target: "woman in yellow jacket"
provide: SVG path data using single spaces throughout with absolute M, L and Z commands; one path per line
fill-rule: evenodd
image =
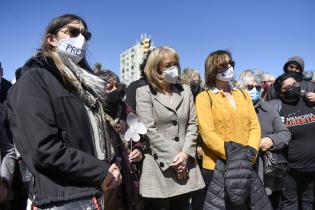
M 203 168 L 202 170 L 207 187 L 212 179 L 215 166 L 217 159 L 220 158 L 225 160 L 226 158 L 224 143 L 226 141 L 232 141 L 243 145 L 247 145 L 253 148 L 257 151 L 259 147 L 261 134 L 259 122 L 252 103 L 251 98 L 248 93 L 234 88 L 230 85 L 234 75 L 234 64 L 235 64 L 229 51 L 219 50 L 209 54 L 205 62 L 205 80 L 208 90 L 199 94 L 196 99 L 196 109 L 200 132 L 203 140 L 202 148 L 204 152 L 203 157 Z M 207 190 L 206 186 L 205 193 Z

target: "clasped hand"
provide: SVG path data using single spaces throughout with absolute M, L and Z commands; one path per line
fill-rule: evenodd
M 273 145 L 273 142 L 271 138 L 267 137 L 263 137 L 261 140 L 260 145 L 260 150 L 262 151 L 266 151 L 270 149 Z
M 186 153 L 182 152 L 180 152 L 174 159 L 170 165 L 170 166 L 174 168 L 177 173 L 177 178 L 180 179 L 187 179 L 188 177 L 188 171 L 189 173 L 187 166 L 187 162 L 189 157 Z

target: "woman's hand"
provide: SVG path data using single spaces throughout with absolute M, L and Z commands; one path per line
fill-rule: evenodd
M 184 153 L 185 152 L 180 152 L 175 158 L 173 161 L 170 165 L 172 167 L 178 172 L 180 172 L 184 170 L 186 168 L 188 159 L 189 158 L 188 154 Z
M 309 92 L 306 94 L 306 97 L 309 102 L 313 102 L 314 104 L 315 100 L 315 93 Z
M 179 180 L 188 179 L 189 177 L 189 172 L 187 167 L 182 170 L 180 171 L 177 171 L 177 177 Z
M 129 155 L 129 161 L 132 162 L 138 162 L 142 160 L 142 152 L 138 149 L 134 149 Z
M 270 149 L 273 145 L 273 143 L 272 139 L 268 137 L 265 137 L 261 139 L 260 146 L 260 150 L 262 151 L 266 151 Z
M 101 186 L 103 191 L 105 192 L 113 189 L 120 185 L 122 181 L 122 177 L 120 173 L 120 169 L 116 163 L 115 163 L 110 166 L 108 173 L 103 182 Z

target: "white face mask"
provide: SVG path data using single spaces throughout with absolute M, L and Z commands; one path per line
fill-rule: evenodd
M 217 74 L 216 78 L 221 81 L 228 82 L 232 80 L 234 75 L 234 70 L 232 66 L 230 67 L 226 70 L 224 72 L 218 73 Z
M 81 33 L 78 37 L 63 39 L 59 40 L 58 45 L 58 51 L 64 55 L 65 56 L 70 58 L 73 62 L 78 63 L 83 59 L 85 54 L 86 48 L 86 41 L 83 35 Z
M 162 74 L 165 81 L 171 84 L 176 84 L 176 83 L 178 80 L 179 76 L 178 72 L 178 68 L 177 66 L 173 66 L 163 71 L 163 74 Z

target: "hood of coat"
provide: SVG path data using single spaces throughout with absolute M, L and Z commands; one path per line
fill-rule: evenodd
M 299 65 L 301 67 L 302 73 L 304 70 L 304 59 L 299 56 L 294 56 L 290 58 L 289 58 L 287 62 L 285 64 L 283 68 L 284 72 L 287 72 L 287 66 L 291 63 L 293 63 Z

